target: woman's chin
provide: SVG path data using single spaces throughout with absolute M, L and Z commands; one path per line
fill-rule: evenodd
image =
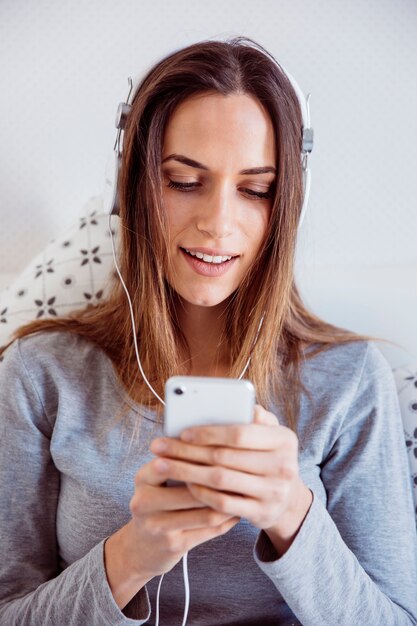
M 231 294 L 229 292 L 225 293 L 187 293 L 185 290 L 183 293 L 179 293 L 181 299 L 189 304 L 194 306 L 205 307 L 213 307 L 217 306 L 226 301 Z

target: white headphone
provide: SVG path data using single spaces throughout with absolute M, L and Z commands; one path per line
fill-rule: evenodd
M 122 136 L 131 107 L 130 101 L 133 92 L 136 93 L 138 86 L 134 89 L 132 80 L 129 76 L 129 92 L 125 102 L 121 102 L 118 107 L 116 116 L 115 125 L 117 129 L 117 134 L 113 151 L 107 163 L 105 179 L 104 206 L 106 213 L 113 215 L 119 215 L 119 195 L 118 184 L 122 158 Z M 308 94 L 306 98 L 294 77 L 281 65 L 278 66 L 282 69 L 291 83 L 296 93 L 301 109 L 303 124 L 303 138 L 301 154 L 303 177 L 303 203 L 298 226 L 300 229 L 307 209 L 311 182 L 311 174 L 308 165 L 308 157 L 313 148 L 314 138 L 314 134 L 310 124 L 310 113 L 309 102 L 311 94 Z

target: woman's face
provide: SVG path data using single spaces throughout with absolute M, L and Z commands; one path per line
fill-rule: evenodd
M 191 304 L 208 307 L 221 303 L 233 293 L 255 261 L 265 236 L 272 203 L 276 161 L 275 139 L 271 120 L 258 101 L 249 95 L 203 95 L 191 97 L 178 106 L 168 124 L 165 132 L 162 159 L 163 199 L 169 227 L 171 263 L 166 279 L 183 299 Z

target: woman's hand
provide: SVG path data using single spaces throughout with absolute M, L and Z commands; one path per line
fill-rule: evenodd
M 154 459 L 139 470 L 135 478 L 135 491 L 130 502 L 131 520 L 105 542 L 105 562 L 107 578 L 115 600 L 119 607 L 123 608 L 138 591 L 153 577 L 169 571 L 182 557 L 185 553 L 201 543 L 228 532 L 239 520 L 237 516 L 216 511 L 195 498 L 186 486 L 165 487 L 166 473 L 161 467 L 162 460 Z
M 279 553 L 285 552 L 299 528 L 311 504 L 312 494 L 300 479 L 298 465 L 298 439 L 292 430 L 280 425 L 274 415 L 257 404 L 253 423 L 249 425 L 203 426 L 188 429 L 182 433 L 180 439 L 163 438 L 154 440 L 151 445 L 151 451 L 160 456 L 161 469 L 167 478 L 186 482 L 191 495 L 202 504 L 222 514 L 246 518 L 255 526 L 266 531 Z

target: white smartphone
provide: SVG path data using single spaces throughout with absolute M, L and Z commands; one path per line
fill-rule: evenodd
M 241 379 L 183 376 L 175 376 L 168 379 L 165 385 L 165 392 L 164 435 L 171 437 L 179 437 L 182 431 L 191 426 L 207 425 L 250 424 L 253 420 L 255 401 L 255 393 L 253 384 L 247 380 Z

